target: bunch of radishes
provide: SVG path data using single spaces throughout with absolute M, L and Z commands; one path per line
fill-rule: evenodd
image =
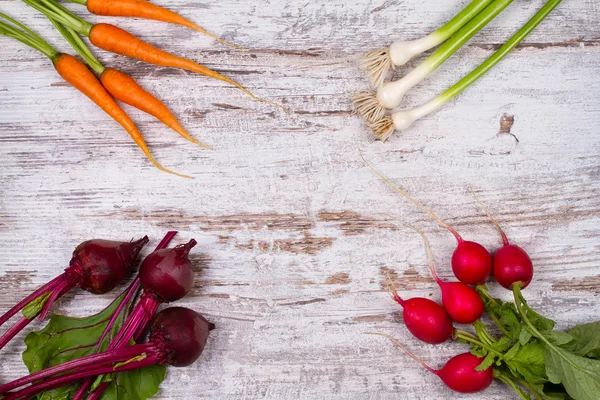
M 393 298 L 403 307 L 403 320 L 408 330 L 418 339 L 429 344 L 439 344 L 451 339 L 455 339 L 483 347 L 493 339 L 480 319 L 485 310 L 484 303 L 478 292 L 470 285 L 478 285 L 479 290 L 487 291 L 485 283 L 493 272 L 494 279 L 503 287 L 512 291 L 514 287 L 522 289 L 529 285 L 533 277 L 533 264 L 528 254 L 520 247 L 509 243 L 506 235 L 484 205 L 473 195 L 500 233 L 504 245 L 492 255 L 485 247 L 475 241 L 465 241 L 459 233 L 436 215 L 375 169 L 363 158 L 368 167 L 394 189 L 420 208 L 456 237 L 458 245 L 451 257 L 451 267 L 458 282 L 445 282 L 440 279 L 435 270 L 429 243 L 424 233 L 413 227 L 423 238 L 428 256 L 430 270 L 441 290 L 442 305 L 426 298 L 402 299 L 392 287 Z M 460 354 L 452 358 L 439 370 L 432 369 L 411 353 L 399 342 L 385 334 L 375 333 L 390 338 L 409 355 L 417 360 L 427 369 L 441 378 L 445 385 L 455 391 L 463 393 L 476 393 L 489 387 L 494 377 L 494 369 L 491 365 L 484 369 L 477 369 L 485 359 L 469 353 Z M 462 330 L 455 329 L 453 323 L 474 325 L 478 336 Z
M 116 299 L 120 302 L 109 321 L 92 354 L 42 369 L 20 379 L 0 385 L 0 398 L 4 400 L 13 399 L 28 399 L 39 393 L 83 381 L 72 399 L 99 399 L 112 379 L 101 379 L 99 383 L 93 384 L 98 376 L 139 369 L 158 364 L 186 366 L 196 361 L 202 352 L 213 324 L 194 311 L 179 307 L 168 308 L 155 315 L 160 303 L 177 301 L 186 295 L 192 287 L 194 275 L 188 257 L 189 251 L 197 244 L 193 238 L 187 244 L 170 248 L 166 248 L 177 232 L 169 232 L 154 252 L 147 256 L 140 266 L 139 275 L 125 292 Z M 42 287 L 15 306 L 0 318 L 0 324 L 4 323 L 19 311 L 24 309 L 24 315 L 0 340 L 2 346 L 39 314 L 43 319 L 56 299 L 76 285 L 95 294 L 105 293 L 113 289 L 132 272 L 141 249 L 149 240 L 145 237 L 135 242 L 127 243 L 94 240 L 85 242 L 76 248 L 69 267 L 64 274 Z M 150 337 L 146 343 L 140 343 L 147 329 Z M 140 301 L 133 305 L 141 290 Z

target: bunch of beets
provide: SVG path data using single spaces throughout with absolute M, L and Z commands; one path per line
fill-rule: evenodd
M 174 302 L 184 297 L 192 287 L 194 275 L 187 255 L 197 243 L 194 239 L 183 245 L 166 248 L 177 232 L 168 232 L 154 252 L 147 256 L 141 264 L 138 275 L 128 288 L 104 312 L 109 314 L 103 321 L 85 326 L 90 336 L 99 325 L 104 328 L 94 345 L 87 355 L 70 359 L 55 365 L 50 362 L 40 368 L 30 368 L 31 374 L 16 380 L 0 385 L 0 399 L 4 400 L 32 398 L 39 394 L 68 386 L 75 388 L 67 395 L 73 399 L 100 399 L 117 374 L 166 364 L 181 367 L 190 365 L 198 359 L 204 349 L 209 333 L 215 327 L 201 315 L 189 309 L 181 307 L 167 308 L 157 313 L 160 304 Z M 0 317 L 0 326 L 21 311 L 23 315 L 0 338 L 0 349 L 36 317 L 45 318 L 57 299 L 76 286 L 95 294 L 103 294 L 112 290 L 133 273 L 140 252 L 149 239 L 145 237 L 134 242 L 119 242 L 103 240 L 90 240 L 81 244 L 75 249 L 69 266 L 64 273 L 43 286 Z M 64 342 L 65 348 L 74 344 Z M 75 353 L 79 348 L 69 349 Z

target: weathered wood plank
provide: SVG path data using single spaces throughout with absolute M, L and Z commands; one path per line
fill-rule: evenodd
M 191 182 L 160 173 L 148 164 L 118 125 L 64 83 L 40 54 L 0 37 L 0 253 L 0 311 L 61 271 L 78 241 L 97 236 L 126 239 L 148 233 L 156 243 L 167 229 L 179 229 L 178 244 L 194 236 L 200 243 L 193 260 L 199 274 L 193 292 L 181 303 L 203 312 L 219 326 L 198 365 L 170 372 L 159 397 L 178 399 L 381 399 L 474 398 L 451 394 L 385 340 L 361 334 L 375 330 L 393 333 L 434 366 L 463 348 L 455 343 L 436 347 L 419 345 L 399 324 L 400 312 L 386 294 L 385 282 L 389 274 L 404 295 L 440 297 L 427 271 L 423 246 L 417 234 L 386 221 L 386 212 L 424 228 L 430 237 L 440 274 L 450 279 L 448 256 L 454 248 L 453 238 L 383 184 L 361 163 L 359 152 L 470 238 L 476 238 L 492 250 L 499 245 L 498 235 L 470 198 L 467 185 L 472 184 L 514 241 L 529 251 L 536 265 L 536 280 L 526 294 L 539 311 L 555 316 L 562 328 L 597 318 L 599 306 L 600 131 L 600 1 L 566 1 L 514 53 L 452 104 L 384 144 L 375 142 L 351 111 L 350 95 L 369 86 L 355 65 L 356 53 L 402 37 L 415 38 L 434 28 L 468 1 L 322 1 L 301 3 L 285 0 L 199 2 L 178 0 L 159 0 L 227 39 L 257 50 L 248 53 L 230 50 L 185 29 L 151 22 L 114 20 L 154 44 L 194 59 L 239 81 L 261 96 L 284 103 L 294 112 L 289 115 L 254 101 L 226 85 L 184 72 L 145 65 L 97 51 L 106 64 L 125 70 L 165 101 L 194 135 L 217 149 L 213 153 L 198 149 L 147 116 L 131 112 L 163 165 L 197 177 Z M 429 100 L 484 59 L 542 4 L 542 0 L 515 3 L 442 68 L 406 97 L 407 107 Z M 0 0 L 0 9 L 24 21 L 63 51 L 68 49 L 45 20 L 17 0 Z M 80 316 L 97 310 L 110 301 L 110 295 L 95 297 L 77 291 L 59 304 L 59 311 Z M 26 373 L 18 354 L 23 348 L 18 342 L 5 349 L 0 368 L 0 381 Z M 485 398 L 506 400 L 509 390 L 495 383 Z

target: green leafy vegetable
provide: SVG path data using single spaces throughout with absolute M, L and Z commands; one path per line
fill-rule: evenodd
M 532 383 L 542 383 L 548 380 L 545 370 L 544 353 L 545 347 L 543 342 L 537 340 L 528 343 L 522 347 L 519 343 L 515 348 L 518 349 L 511 354 L 507 353 L 504 358 L 504 361 L 514 375 Z
M 113 313 L 123 299 L 122 295 L 103 311 L 98 314 L 84 318 L 75 318 L 58 315 L 52 315 L 47 326 L 41 330 L 28 334 L 25 341 L 27 348 L 23 354 L 23 359 L 30 372 L 36 372 L 42 369 L 92 354 Z M 103 400 L 145 400 L 155 395 L 158 391 L 160 383 L 164 380 L 166 370 L 164 366 L 158 365 L 142 369 L 116 374 L 101 398 Z M 71 398 L 79 385 L 71 385 L 62 388 L 42 393 L 38 396 L 38 400 L 65 400 Z M 119 319 L 113 330 L 113 336 L 121 325 L 123 319 Z M 108 338 L 101 345 L 101 351 L 107 348 Z
M 573 346 L 569 350 L 578 355 L 591 358 L 600 359 L 600 321 L 576 326 L 567 332 L 574 338 Z
M 546 346 L 545 356 L 546 372 L 550 381 L 557 384 L 562 383 L 569 395 L 578 400 L 598 400 L 600 393 L 600 361 L 578 356 L 566 350 L 553 346 Z

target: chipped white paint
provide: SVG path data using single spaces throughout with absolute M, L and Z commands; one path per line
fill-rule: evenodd
M 216 68 L 261 95 L 285 103 L 296 112 L 288 116 L 269 106 L 251 101 L 237 90 L 189 73 L 147 66 L 99 52 L 104 63 L 124 69 L 171 106 L 191 133 L 217 149 L 213 153 L 198 149 L 145 115 L 131 113 L 164 166 L 196 176 L 194 182 L 172 177 L 153 169 L 120 128 L 79 94 L 61 82 L 46 58 L 14 42 L 0 37 L 0 271 L 2 310 L 63 269 L 76 243 L 92 237 L 127 238 L 148 233 L 156 243 L 169 227 L 181 230 L 178 243 L 195 236 L 205 257 L 194 256 L 199 270 L 197 287 L 182 303 L 203 312 L 218 326 L 201 361 L 191 368 L 170 371 L 159 397 L 174 399 L 378 399 L 485 398 L 453 395 L 385 340 L 360 334 L 373 330 L 393 333 L 434 367 L 462 348 L 454 343 L 436 347 L 419 345 L 397 322 L 399 310 L 382 289 L 385 267 L 397 271 L 403 296 L 440 295 L 428 277 L 422 243 L 417 235 L 373 220 L 387 211 L 425 228 L 432 240 L 440 274 L 449 279 L 448 257 L 454 245 L 451 237 L 379 182 L 360 160 L 357 150 L 463 232 L 492 248 L 498 246 L 498 237 L 466 192 L 472 183 L 515 242 L 529 250 L 537 267 L 536 280 L 526 292 L 534 306 L 556 317 L 563 328 L 598 317 L 600 273 L 600 139 L 600 1 L 565 1 L 526 42 L 464 96 L 385 143 L 374 142 L 359 120 L 351 115 L 350 94 L 369 86 L 354 63 L 354 54 L 403 36 L 412 40 L 432 30 L 464 5 L 467 0 L 374 1 L 368 0 L 303 2 L 279 0 L 201 2 L 177 0 L 158 0 L 227 39 L 256 50 L 248 53 L 232 51 L 185 29 L 152 22 L 118 20 L 119 24 L 155 44 Z M 493 47 L 511 35 L 543 1 L 516 2 L 446 65 L 406 97 L 408 107 L 431 99 L 490 54 Z M 59 48 L 68 49 L 45 20 L 16 0 L 1 0 L 0 10 L 23 20 Z M 110 300 L 78 292 L 60 303 L 59 312 L 82 315 L 99 309 Z M 26 372 L 18 357 L 23 347 L 16 342 L 1 354 L 0 380 L 12 379 Z M 513 395 L 496 383 L 484 394 L 486 399 L 506 399 Z M 515 115 L 510 133 L 498 135 L 503 114 Z M 399 75 L 417 64 L 414 59 Z

